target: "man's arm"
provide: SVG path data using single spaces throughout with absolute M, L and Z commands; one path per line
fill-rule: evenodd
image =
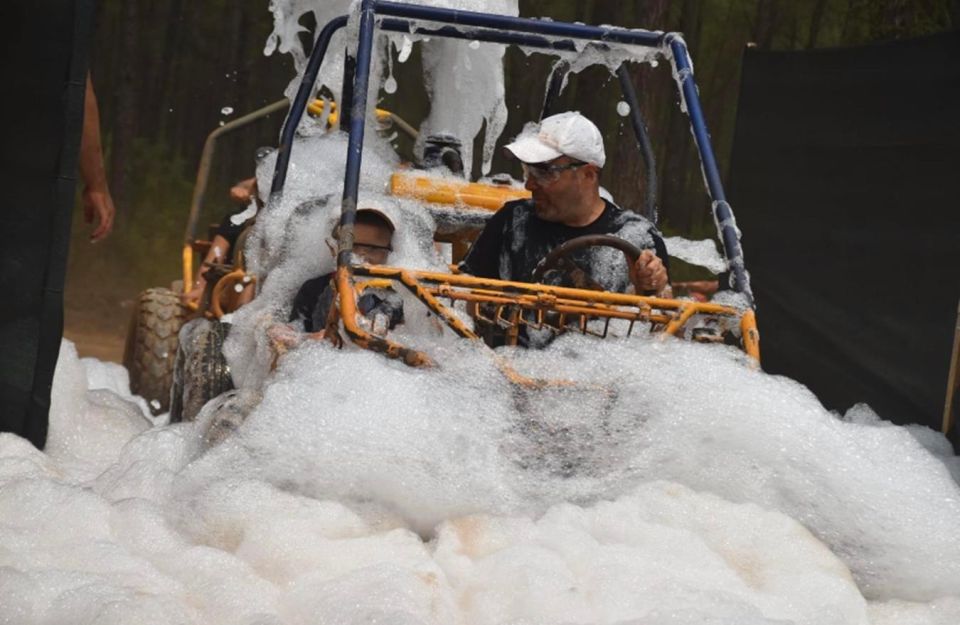
M 82 201 L 86 223 L 93 224 L 96 217 L 96 226 L 90 237 L 92 243 L 101 240 L 111 233 L 115 214 L 115 207 L 107 183 L 102 153 L 98 105 L 89 72 L 87 78 L 79 167 L 83 184 Z

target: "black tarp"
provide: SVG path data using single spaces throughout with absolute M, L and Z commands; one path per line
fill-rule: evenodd
M 63 319 L 62 302 L 71 214 L 73 208 L 83 110 L 88 50 L 94 10 L 94 0 L 4 0 L 0 9 L 6 30 L 0 41 L 4 63 L 4 114 L 0 119 L 0 185 L 3 192 L 3 243 L 0 247 L 0 430 L 20 434 L 41 448 L 45 443 L 51 383 L 61 339 Z
M 863 47 L 796 52 L 745 51 L 729 195 L 743 233 L 745 255 L 757 300 L 763 369 L 799 380 L 810 388 L 828 408 L 844 411 L 857 402 L 866 402 L 883 417 L 898 423 L 915 422 L 940 429 L 960 286 L 960 32 Z

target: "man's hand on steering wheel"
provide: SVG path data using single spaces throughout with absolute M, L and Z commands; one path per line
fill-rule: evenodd
M 652 292 L 660 296 L 668 286 L 668 277 L 666 269 L 661 259 L 651 250 L 647 249 L 641 252 L 631 268 L 631 279 L 638 294 L 648 293 Z
M 577 250 L 595 246 L 607 246 L 620 250 L 626 256 L 630 270 L 630 278 L 637 294 L 653 295 L 664 297 L 672 297 L 666 269 L 661 259 L 651 250 L 641 250 L 634 244 L 612 235 L 602 234 L 594 234 L 575 237 L 566 241 L 549 252 L 533 271 L 532 281 L 540 283 L 547 271 L 559 265 L 564 257 Z

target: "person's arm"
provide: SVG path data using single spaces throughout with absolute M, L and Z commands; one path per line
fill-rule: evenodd
M 253 177 L 237 182 L 230 190 L 229 194 L 232 201 L 245 206 L 249 204 L 252 198 L 256 197 L 257 189 L 257 181 L 256 177 Z
M 231 243 L 227 239 L 220 235 L 216 235 L 213 240 L 209 249 L 198 271 L 198 276 L 190 291 L 181 295 L 181 299 L 182 303 L 188 306 L 195 306 L 200 300 L 206 287 L 206 280 L 204 273 L 210 265 L 223 263 L 231 247 Z
M 101 143 L 99 114 L 96 96 L 88 72 L 86 83 L 86 90 L 79 167 L 83 186 L 82 201 L 86 223 L 93 224 L 96 219 L 96 224 L 89 238 L 93 242 L 100 241 L 111 233 L 115 215 L 115 207 L 108 186 L 105 171 Z

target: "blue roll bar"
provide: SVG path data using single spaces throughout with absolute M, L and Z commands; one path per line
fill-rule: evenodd
M 379 14 L 411 19 L 438 22 L 454 25 L 471 26 L 523 33 L 533 33 L 555 37 L 564 37 L 587 40 L 630 44 L 655 48 L 661 45 L 665 33 L 658 31 L 633 30 L 620 28 L 592 26 L 458 10 L 407 4 L 382 0 L 377 0 L 372 3 L 375 11 Z
M 281 194 L 285 183 L 293 141 L 296 130 L 313 94 L 313 87 L 330 41 L 334 33 L 345 26 L 348 20 L 348 16 L 338 16 L 325 25 L 316 39 L 302 80 L 283 126 L 278 153 L 271 185 L 270 197 L 271 203 L 275 195 Z
M 631 122 L 646 169 L 645 188 L 645 211 L 644 216 L 654 224 L 658 224 L 657 196 L 658 190 L 656 163 L 651 142 L 644 122 L 638 97 L 626 63 L 622 63 L 616 71 L 625 101 L 629 107 L 629 115 Z
M 733 290 L 745 294 L 752 307 L 753 298 L 732 210 L 726 199 L 699 99 L 688 52 L 682 37 L 674 33 L 591 26 L 407 4 L 383 0 L 362 0 L 359 17 L 360 23 L 352 98 L 341 106 L 349 106 L 349 134 L 341 213 L 340 248 L 338 252 L 338 267 L 350 267 L 355 216 L 357 206 L 374 31 L 378 28 L 387 31 L 518 45 L 544 49 L 577 50 L 573 40 L 584 40 L 599 45 L 608 42 L 655 48 L 669 46 L 674 70 L 688 115 L 700 158 L 718 232 L 731 273 Z M 332 20 L 323 28 L 313 48 L 304 76 L 285 123 L 271 189 L 271 201 L 282 192 L 296 128 L 306 108 L 332 34 L 347 24 L 347 16 L 341 16 Z M 434 27 L 410 20 L 441 23 L 447 26 Z M 402 19 L 381 18 L 377 24 L 378 14 Z
M 384 18 L 380 23 L 380 28 L 386 31 L 427 36 L 434 36 L 454 39 L 473 40 L 504 44 L 513 44 L 544 49 L 564 50 L 573 52 L 577 50 L 575 42 L 571 39 L 554 39 L 538 35 L 499 31 L 490 29 L 447 26 L 432 27 L 422 24 L 394 18 Z M 591 41 L 587 46 L 594 45 Z
M 366 116 L 372 48 L 375 24 L 375 0 L 363 0 L 360 11 L 360 19 L 352 103 L 342 103 L 342 106 L 350 106 L 350 113 L 347 157 L 342 200 L 337 263 L 338 267 L 349 267 L 353 245 L 353 228 L 356 214 Z
M 692 65 L 685 42 L 679 35 L 669 35 L 668 40 L 672 53 L 674 68 L 690 122 L 700 158 L 708 194 L 712 202 L 711 207 L 716 224 L 718 233 L 731 274 L 733 289 L 747 297 L 750 305 L 754 306 L 754 299 L 745 267 L 738 232 L 732 210 L 726 199 L 719 170 L 717 165 L 694 79 Z

